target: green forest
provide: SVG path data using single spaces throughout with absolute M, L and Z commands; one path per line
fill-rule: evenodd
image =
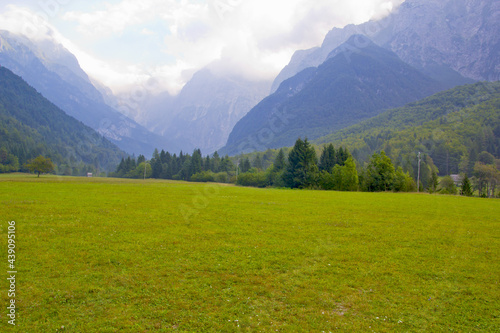
M 218 153 L 204 157 L 198 149 L 192 155 L 180 153 L 179 155 L 156 151 L 148 163 L 143 155 L 137 161 L 131 158 L 123 159 L 118 168 L 111 176 L 133 178 L 150 178 L 208 182 L 236 183 L 242 186 L 304 188 L 345 191 L 427 191 L 433 193 L 475 195 L 489 197 L 498 196 L 498 185 L 500 181 L 500 82 L 462 86 L 433 96 L 405 107 L 390 110 L 376 117 L 311 143 L 307 140 L 298 139 L 294 147 L 221 158 Z
M 55 173 L 63 175 L 85 175 L 89 172 L 96 173 L 105 173 L 114 170 L 122 157 L 127 155 L 109 141 L 93 130 L 65 113 L 47 100 L 19 77 L 15 75 L 7 69 L 0 66 L 0 172 L 7 172 L 28 171 L 27 163 L 39 156 L 49 157 L 55 165 Z

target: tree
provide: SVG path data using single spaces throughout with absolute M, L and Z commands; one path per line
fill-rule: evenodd
M 408 171 L 406 174 L 400 166 L 396 171 L 393 183 L 393 191 L 398 192 L 410 192 L 416 190 L 416 184 L 412 177 L 410 175 Z
M 495 157 L 491 154 L 485 151 L 484 151 L 479 154 L 477 161 L 482 163 L 486 165 L 495 165 Z
M 434 169 L 433 171 L 429 181 L 429 192 L 432 193 L 436 192 L 439 185 L 439 178 L 437 173 Z
M 249 171 L 251 169 L 251 165 L 249 159 L 247 158 L 245 158 L 240 165 L 240 169 L 241 173 L 245 173 Z
M 261 170 L 263 169 L 263 165 L 262 160 L 259 154 L 257 154 L 253 163 L 253 167 L 257 169 Z
M 287 187 L 294 188 L 309 188 L 316 184 L 316 179 L 318 175 L 317 159 L 315 151 L 306 138 L 303 142 L 299 137 L 290 153 L 288 160 L 288 164 L 284 176 L 284 181 Z
M 485 196 L 490 198 L 494 196 L 496 187 L 500 181 L 500 173 L 495 165 L 486 165 L 480 162 L 477 162 L 474 167 L 474 174 L 476 177 L 480 196 Z
M 375 153 L 372 157 L 369 164 L 367 169 L 365 182 L 366 182 L 365 187 L 367 191 L 372 192 L 388 191 L 392 188 L 393 182 L 395 175 L 395 169 L 391 160 L 385 153 L 383 150 L 380 154 Z
M 440 182 L 440 193 L 445 194 L 457 195 L 457 188 L 454 181 L 451 177 L 452 176 L 446 176 L 442 178 Z
M 473 192 L 471 184 L 469 179 L 467 175 L 465 175 L 463 179 L 461 193 L 461 195 L 469 197 L 473 196 Z
M 349 157 L 344 163 L 344 165 L 341 170 L 341 178 L 342 176 L 341 185 L 341 191 L 358 191 L 359 182 L 357 169 L 353 158 Z
M 39 178 L 41 173 L 42 174 L 48 173 L 53 171 L 55 167 L 50 158 L 46 158 L 42 156 L 38 156 L 38 157 L 30 161 L 26 166 L 30 171 L 38 174 Z
M 9 153 L 6 148 L 2 147 L 1 149 L 0 147 L 0 173 L 9 172 L 15 172 L 19 170 L 19 158 L 14 155 Z
M 285 169 L 286 165 L 285 155 L 283 149 L 280 149 L 280 150 L 274 162 L 273 167 L 273 171 L 275 172 L 279 172 Z
M 203 169 L 203 159 L 200 148 L 194 151 L 190 161 L 191 162 L 189 172 L 189 176 L 188 174 L 187 180 L 189 180 L 192 175 L 199 173 L 204 170 Z
M 319 171 L 322 171 L 331 172 L 333 168 L 337 163 L 336 160 L 336 153 L 333 144 L 324 147 L 320 158 L 319 169 Z
M 221 160 L 219 155 L 217 151 L 213 154 L 213 156 L 210 162 L 210 168 L 212 172 L 217 173 L 219 172 Z

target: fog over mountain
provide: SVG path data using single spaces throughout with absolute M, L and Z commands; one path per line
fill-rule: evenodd
M 321 47 L 296 52 L 291 61 L 278 76 L 273 84 L 272 91 L 276 90 L 283 81 L 308 67 L 316 67 L 323 63 L 331 52 L 354 34 L 362 34 L 367 36 L 377 44 L 394 52 L 405 62 L 446 83 L 448 87 L 472 81 L 464 79 L 495 81 L 500 79 L 500 46 L 498 35 L 500 28 L 500 2 L 493 0 L 407 0 L 393 13 L 382 20 L 372 21 L 359 25 L 349 25 L 342 29 L 334 28 L 328 33 Z
M 409 103 L 430 95 L 443 89 L 441 84 L 405 63 L 392 52 L 378 46 L 362 35 L 354 35 L 346 42 L 333 51 L 321 66 L 308 68 L 282 83 L 277 91 L 257 105 L 236 125 L 223 152 L 231 154 L 245 153 L 292 145 L 298 137 L 313 139 L 329 134 L 368 118 L 372 117 L 387 109 Z
M 4 31 L 0 31 L 0 65 L 4 66 L 23 78 L 46 98 L 68 114 L 94 129 L 130 154 L 150 154 L 156 148 L 175 149 L 179 148 L 166 139 L 149 131 L 132 120 L 106 104 L 102 94 L 96 89 L 86 74 L 80 67 L 76 58 L 66 49 L 55 41 L 48 39 L 34 42 L 22 36 L 17 35 Z

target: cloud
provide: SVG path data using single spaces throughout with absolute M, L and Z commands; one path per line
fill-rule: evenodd
M 178 92 L 190 77 L 193 72 L 207 65 L 221 75 L 238 75 L 252 80 L 273 79 L 288 62 L 295 51 L 320 45 L 328 31 L 334 27 L 341 27 L 351 23 L 363 23 L 371 18 L 385 15 L 404 0 L 352 0 L 348 2 L 343 0 L 191 0 L 122 0 L 111 3 L 96 2 L 92 9 L 68 11 L 59 16 L 68 24 L 76 29 L 78 40 L 64 41 L 64 45 L 77 55 L 83 68 L 91 75 L 116 91 L 126 89 L 154 77 L 172 93 Z M 165 59 L 145 65 L 140 59 L 131 60 L 131 56 L 140 56 L 140 52 L 132 52 L 145 45 L 136 40 L 130 40 L 130 52 L 125 55 L 117 54 L 113 60 L 97 60 L 110 53 L 108 41 L 127 36 L 131 29 L 135 29 L 140 37 L 162 36 L 163 44 L 156 50 L 147 50 L 160 54 L 154 59 Z M 160 20 L 165 28 L 161 31 L 149 23 Z M 36 23 L 41 25 L 40 35 L 48 33 L 41 22 Z M 86 45 L 87 53 L 83 52 L 78 45 Z M 10 25 L 15 24 L 15 18 L 10 18 Z M 88 51 L 88 45 L 92 45 L 92 51 Z

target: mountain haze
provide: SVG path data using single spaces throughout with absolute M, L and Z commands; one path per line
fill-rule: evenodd
M 365 36 L 355 35 L 333 52 L 327 60 L 317 68 L 308 68 L 281 84 L 277 92 L 267 98 L 250 111 L 235 127 L 223 152 L 231 154 L 289 146 L 299 137 L 307 137 L 313 139 L 323 136 L 354 124 L 364 119 L 370 118 L 387 109 L 405 104 L 423 98 L 443 89 L 441 85 L 400 60 L 395 54 L 374 44 Z
M 92 84 L 87 76 L 80 67 L 75 57 L 61 45 L 49 40 L 35 43 L 23 37 L 3 31 L 0 35 L 0 64 L 22 77 L 45 97 L 67 113 L 99 132 L 127 152 L 139 154 L 150 154 L 156 147 L 176 149 L 175 145 L 169 146 L 167 140 L 151 132 L 112 108 L 106 104 L 102 95 Z
M 321 47 L 296 52 L 289 64 L 280 73 L 273 84 L 272 91 L 276 90 L 283 81 L 306 68 L 318 66 L 325 61 L 331 52 L 355 34 L 362 34 L 367 36 L 377 44 L 394 52 L 405 62 L 446 84 L 448 88 L 480 80 L 495 81 L 500 79 L 500 43 L 497 35 L 500 30 L 500 2 L 493 0 L 407 0 L 394 12 L 384 19 L 369 22 L 359 25 L 349 25 L 341 29 L 335 28 L 328 33 Z
M 254 82 L 243 79 L 216 75 L 212 70 L 206 68 L 197 72 L 182 90 L 171 105 L 170 110 L 166 109 L 164 114 L 157 114 L 157 120 L 150 125 L 152 130 L 176 141 L 184 151 L 190 152 L 196 148 L 200 149 L 205 153 L 212 153 L 224 146 L 234 125 L 265 97 L 269 90 L 270 82 Z
M 46 99 L 19 77 L 4 67 L 0 67 L 0 148 L 5 148 L 9 154 L 12 154 L 18 158 L 21 165 L 41 154 L 49 157 L 62 168 L 61 172 L 69 168 L 68 174 L 72 173 L 74 169 L 80 167 L 82 163 L 93 167 L 99 171 L 112 171 L 126 154 L 116 146 L 92 129 L 68 115 Z

